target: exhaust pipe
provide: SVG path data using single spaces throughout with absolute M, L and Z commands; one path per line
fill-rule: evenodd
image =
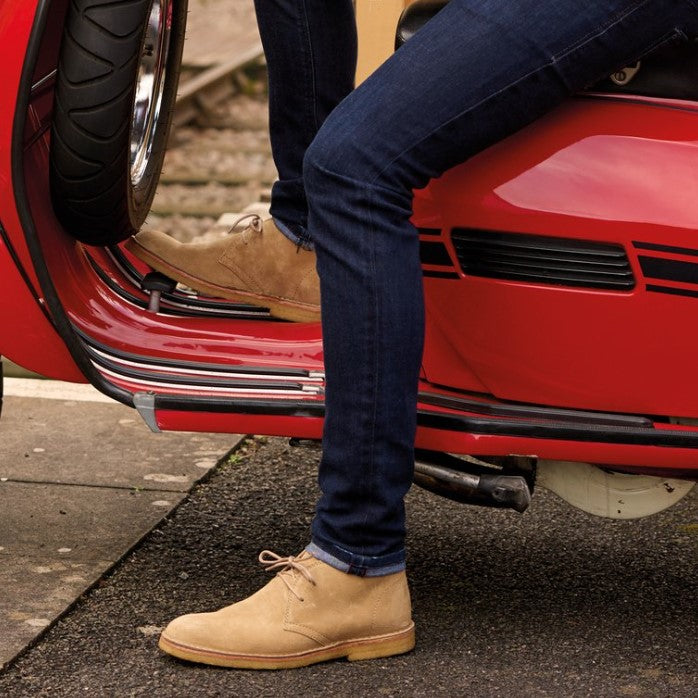
M 512 509 L 521 513 L 527 509 L 531 500 L 531 491 L 525 478 L 519 475 L 505 475 L 483 472 L 486 468 L 454 458 L 448 458 L 449 462 L 457 462 L 460 467 L 472 467 L 478 474 L 448 467 L 442 464 L 435 464 L 418 460 L 415 464 L 414 482 L 421 487 L 437 494 L 453 500 L 473 505 Z

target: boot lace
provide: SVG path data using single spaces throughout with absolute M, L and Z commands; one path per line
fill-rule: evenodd
M 232 233 L 238 229 L 243 222 L 250 221 L 242 230 L 249 228 L 257 233 L 261 233 L 263 230 L 263 220 L 257 213 L 244 213 L 234 220 L 227 232 Z M 303 244 L 300 240 L 295 243 L 297 253 L 304 249 Z
M 236 231 L 242 223 L 249 221 L 244 227 L 243 229 L 250 228 L 258 233 L 262 232 L 263 226 L 263 220 L 257 213 L 244 213 L 234 220 L 228 231 L 230 233 Z
M 267 571 L 272 572 L 276 570 L 277 575 L 284 583 L 291 592 L 302 602 L 304 599 L 292 586 L 284 573 L 295 571 L 300 572 L 304 578 L 314 586 L 316 583 L 309 570 L 300 563 L 306 559 L 299 556 L 292 556 L 282 557 L 272 551 L 267 550 L 263 550 L 258 557 L 260 563 L 264 566 Z

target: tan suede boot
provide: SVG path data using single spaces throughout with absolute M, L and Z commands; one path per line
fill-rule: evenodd
M 300 322 L 315 322 L 320 320 L 320 301 L 319 280 L 315 266 L 315 253 L 297 246 L 281 233 L 272 219 L 264 221 L 254 213 L 240 217 L 237 223 L 249 222 L 245 229 L 212 242 L 180 243 L 164 233 L 156 231 L 142 231 L 126 242 L 125 248 L 156 270 L 194 289 L 214 296 L 268 308 L 274 317 Z
M 414 646 L 415 637 L 408 586 L 404 572 L 378 577 L 361 577 L 344 573 L 317 559 L 306 551 L 295 557 L 282 558 L 265 550 L 258 559 L 270 569 L 280 569 L 274 579 L 250 597 L 216 612 L 185 615 L 173 620 L 161 634 L 159 645 L 162 650 L 181 659 L 228 667 L 255 669 L 293 668 L 342 657 L 352 660 L 376 658 L 409 652 Z

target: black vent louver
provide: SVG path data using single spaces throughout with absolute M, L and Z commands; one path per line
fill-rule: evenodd
M 622 245 L 563 238 L 462 228 L 453 228 L 452 241 L 463 273 L 468 275 L 525 282 L 626 291 L 634 288 L 635 282 L 628 258 Z

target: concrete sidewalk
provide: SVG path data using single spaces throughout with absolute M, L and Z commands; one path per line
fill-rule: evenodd
M 0 669 L 21 652 L 185 498 L 187 492 L 240 442 L 240 436 L 183 433 L 179 434 L 152 434 L 134 410 L 111 401 L 90 386 L 6 377 L 0 433 L 0 635 Z

